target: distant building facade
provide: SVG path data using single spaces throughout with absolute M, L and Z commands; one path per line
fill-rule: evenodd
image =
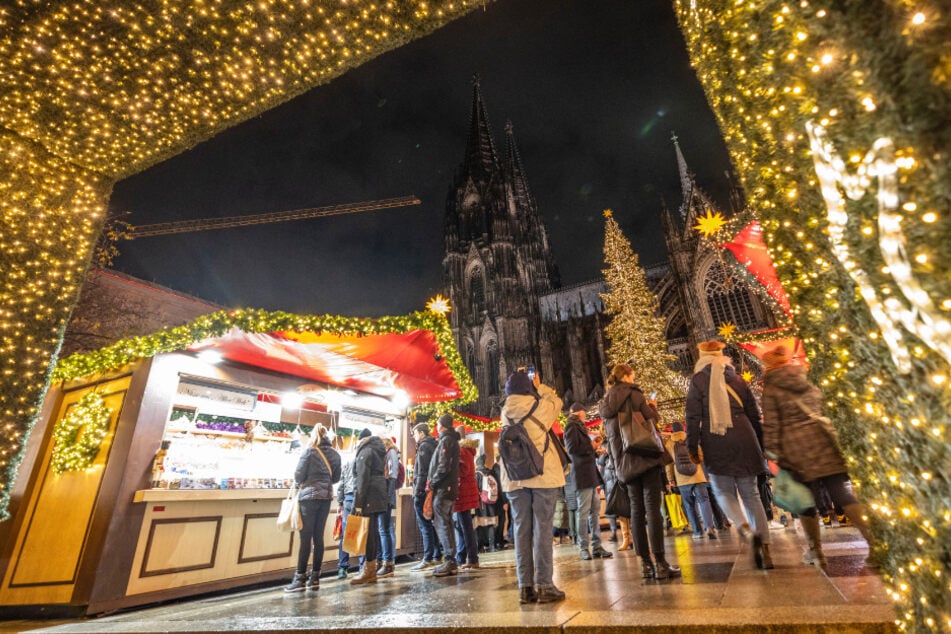
M 452 306 L 449 317 L 459 350 L 481 394 L 467 409 L 480 416 L 498 416 L 506 375 L 519 366 L 534 365 L 567 403 L 576 400 L 591 403 L 601 397 L 607 368 L 604 307 L 600 295 L 608 290 L 603 280 L 562 288 L 546 230 L 528 185 L 510 123 L 506 123 L 504 155 L 499 159 L 477 78 L 473 90 L 472 113 L 463 163 L 456 172 L 447 199 L 445 222 L 444 286 Z M 676 213 L 663 210 L 663 227 L 669 262 L 644 268 L 649 285 L 658 297 L 670 353 L 676 356 L 675 369 L 687 374 L 696 360 L 696 343 L 714 337 L 721 325 L 732 322 L 740 333 L 776 326 L 776 317 L 715 249 L 702 241 L 693 227 L 698 216 L 718 208 L 697 185 L 674 136 L 674 142 L 682 189 L 682 201 Z

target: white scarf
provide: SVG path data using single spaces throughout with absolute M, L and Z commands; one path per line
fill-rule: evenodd
M 711 366 L 711 376 L 709 388 L 709 407 L 710 433 L 718 435 L 725 435 L 728 429 L 732 428 L 732 421 L 731 408 L 725 380 L 725 367 L 729 365 L 732 367 L 730 358 L 717 352 L 701 352 L 700 357 L 695 366 L 694 373 L 698 373 L 707 366 Z

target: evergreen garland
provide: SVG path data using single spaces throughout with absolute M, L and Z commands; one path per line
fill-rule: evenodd
M 95 391 L 90 391 L 79 399 L 69 410 L 66 416 L 57 423 L 53 432 L 53 449 L 51 459 L 51 466 L 56 475 L 69 471 L 83 471 L 90 468 L 99 452 L 101 444 L 110 427 L 112 410 L 108 407 L 100 394 Z

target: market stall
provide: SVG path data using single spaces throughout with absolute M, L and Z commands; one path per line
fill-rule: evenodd
M 356 435 L 363 429 L 393 438 L 401 449 L 410 445 L 408 414 L 410 405 L 469 399 L 475 391 L 456 350 L 445 318 L 429 312 L 376 320 L 291 315 L 261 311 L 236 311 L 206 316 L 184 326 L 118 343 L 100 351 L 61 360 L 30 443 L 14 495 L 14 517 L 0 533 L 4 562 L 1 605 L 93 614 L 124 607 L 286 578 L 296 562 L 297 534 L 279 532 L 275 523 L 281 499 L 287 495 L 301 447 L 314 424 L 321 423 L 333 431 L 344 462 L 353 457 Z M 395 508 L 398 553 L 415 544 L 415 522 L 407 487 Z M 336 566 L 336 547 L 328 524 L 326 566 Z

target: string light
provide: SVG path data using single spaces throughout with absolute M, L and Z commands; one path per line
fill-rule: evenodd
M 98 392 L 90 391 L 81 397 L 79 401 L 70 407 L 63 419 L 56 424 L 53 433 L 53 448 L 51 458 L 51 467 L 56 474 L 72 471 L 83 471 L 91 469 L 99 452 L 101 444 L 109 430 L 111 421 L 112 411 Z

